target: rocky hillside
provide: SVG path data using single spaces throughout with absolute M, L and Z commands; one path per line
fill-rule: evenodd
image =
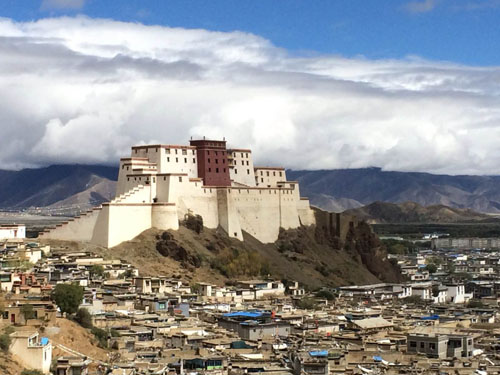
M 475 211 L 491 213 L 500 213 L 500 176 L 462 176 L 436 175 L 427 173 L 383 171 L 379 168 L 324 170 L 308 171 L 287 171 L 287 178 L 299 181 L 302 195 L 308 196 L 313 204 L 325 209 L 338 207 L 338 212 L 348 209 L 363 206 L 378 201 L 397 203 L 412 201 L 424 206 L 435 205 L 444 205 L 456 208 L 469 208 Z
M 82 244 L 75 243 L 70 246 L 78 251 L 84 248 L 101 253 L 107 257 L 124 259 L 132 263 L 145 275 L 167 275 L 181 279 L 191 284 L 202 281 L 220 284 L 234 280 L 264 277 L 270 276 L 287 280 L 297 280 L 312 289 L 327 285 L 332 286 L 369 283 L 384 281 L 394 282 L 400 279 L 399 271 L 387 260 L 385 251 L 378 239 L 367 224 L 347 215 L 339 214 L 338 221 L 336 215 L 317 210 L 316 213 L 318 225 L 291 230 L 281 231 L 279 238 L 274 244 L 264 244 L 244 233 L 244 242 L 230 238 L 223 231 L 204 228 L 200 231 L 199 227 L 183 224 L 178 231 L 160 231 L 153 229 L 144 232 L 136 238 L 109 250 Z M 62 245 L 61 241 L 48 241 L 55 245 Z
M 469 209 L 462 209 L 454 208 L 442 205 L 434 205 L 425 207 L 413 202 L 407 202 L 398 204 L 383 202 L 375 202 L 366 206 L 345 211 L 346 214 L 353 215 L 372 224 L 389 223 L 446 223 L 467 222 L 488 219 L 490 216 L 473 211 Z

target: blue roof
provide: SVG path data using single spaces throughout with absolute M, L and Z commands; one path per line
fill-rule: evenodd
M 309 354 L 312 357 L 321 357 L 328 356 L 328 351 L 326 350 L 323 350 L 319 351 L 310 351 Z
M 433 315 L 429 316 L 425 316 L 421 317 L 421 320 L 439 320 L 439 315 Z
M 48 344 L 49 343 L 49 339 L 46 337 L 42 337 L 40 341 L 42 346 L 44 346 Z
M 263 314 L 263 312 L 259 311 L 241 311 L 237 312 L 227 313 L 222 316 L 227 317 L 238 317 L 253 318 L 257 318 L 262 316 Z
M 373 356 L 373 360 L 377 362 L 381 362 L 383 360 L 382 357 L 378 356 Z

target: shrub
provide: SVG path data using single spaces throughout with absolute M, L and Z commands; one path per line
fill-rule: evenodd
M 90 274 L 91 278 L 95 278 L 95 277 L 99 278 L 103 278 L 105 274 L 105 271 L 103 266 L 99 265 L 93 265 L 90 270 Z
M 185 226 L 189 229 L 196 232 L 198 234 L 200 234 L 203 230 L 203 220 L 202 216 L 198 215 L 187 214 L 185 220 Z
M 79 323 L 82 327 L 87 328 L 89 329 L 93 327 L 92 318 L 91 314 L 89 312 L 86 308 L 79 308 L 75 316 L 75 321 Z
M 0 349 L 5 352 L 7 352 L 9 348 L 11 343 L 11 339 L 9 335 L 10 334 L 4 333 L 0 335 Z
M 301 299 L 296 302 L 296 306 L 301 309 L 305 309 L 309 310 L 314 309 L 317 307 L 317 303 L 316 302 L 313 298 L 307 297 Z
M 32 370 L 24 369 L 21 373 L 21 375 L 43 375 L 43 373 L 41 371 L 37 370 Z
M 481 301 L 477 299 L 472 299 L 467 303 L 467 307 L 472 308 L 482 308 L 484 307 L 484 303 Z
M 25 321 L 35 318 L 35 312 L 33 308 L 33 305 L 29 304 L 24 304 L 26 305 L 22 305 L 20 309 L 20 312 L 23 316 L 25 320 Z
M 98 342 L 98 346 L 102 348 L 107 348 L 108 331 L 95 327 L 94 326 L 91 330 L 91 333 L 94 335 Z
M 52 293 L 52 298 L 62 313 L 72 314 L 76 312 L 83 299 L 84 291 L 82 287 L 76 284 L 57 284 Z

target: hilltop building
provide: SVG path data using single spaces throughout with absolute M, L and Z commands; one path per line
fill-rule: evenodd
M 274 242 L 278 237 L 280 228 L 288 229 L 315 223 L 315 218 L 308 199 L 300 197 L 298 182 L 287 180 L 284 168 L 254 167 L 251 149 L 227 149 L 225 140 L 190 140 L 190 145 L 142 145 L 132 147 L 131 156 L 120 160 L 119 174 L 115 199 L 42 233 L 41 238 L 86 241 L 106 247 L 112 247 L 133 238 L 145 230 L 153 227 L 164 230 L 179 228 L 179 223 L 189 214 L 202 215 L 204 226 L 210 228 L 222 227 L 231 237 L 243 240 L 242 230 L 265 243 Z

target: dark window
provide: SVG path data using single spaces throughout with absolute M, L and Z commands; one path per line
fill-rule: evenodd
M 273 172 L 273 176 L 276 176 L 276 172 L 274 170 Z
M 237 174 L 237 169 L 234 170 L 235 174 Z
M 194 157 L 193 159 L 193 163 L 196 163 L 196 159 Z
M 165 149 L 166 154 L 170 154 L 170 149 L 166 148 L 168 149 Z
M 178 152 L 178 151 L 179 150 L 175 149 L 175 154 L 179 153 Z
M 415 348 L 417 347 L 417 343 L 414 341 L 410 341 L 410 343 L 409 343 L 411 348 Z
M 216 168 L 216 173 L 219 173 L 219 168 Z
M 170 158 L 168 156 L 167 158 L 167 162 L 170 162 Z
M 208 168 L 208 171 L 211 172 L 211 168 Z
M 182 178 L 183 177 L 179 176 L 179 182 L 182 182 Z
M 268 177 L 270 176 L 269 171 L 266 172 Z
M 224 174 L 226 172 L 226 168 L 224 168 L 223 170 Z
M 187 163 L 187 158 L 184 158 L 184 162 Z
M 187 155 L 187 150 L 186 149 L 182 149 L 182 155 Z
M 250 174 L 250 170 L 248 168 L 247 170 L 247 174 L 249 175 Z
M 245 161 L 241 161 L 242 165 L 245 165 L 244 162 Z
M 178 158 L 176 156 L 176 162 L 178 162 Z
M 218 164 L 218 160 L 220 159 L 215 159 L 215 163 Z
M 208 161 L 209 164 L 211 162 L 210 159 L 210 158 L 207 159 Z

